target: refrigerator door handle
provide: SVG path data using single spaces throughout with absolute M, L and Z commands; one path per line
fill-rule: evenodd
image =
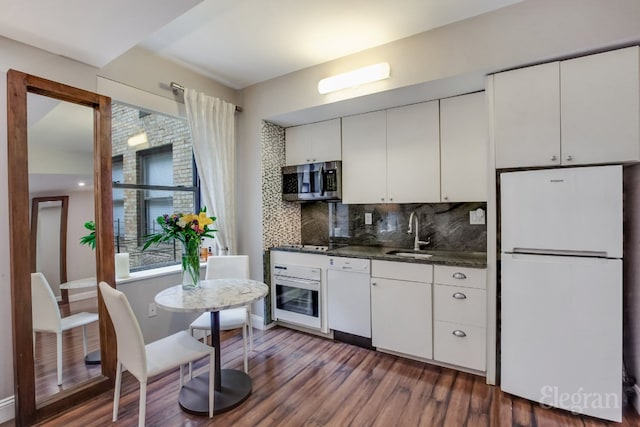
M 607 252 L 603 251 L 588 251 L 566 250 L 538 249 L 540 248 L 514 248 L 510 253 L 517 254 L 547 255 L 562 256 L 577 256 L 582 257 L 603 258 L 607 258 Z

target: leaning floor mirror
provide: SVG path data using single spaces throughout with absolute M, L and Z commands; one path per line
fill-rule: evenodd
M 13 325 L 16 426 L 30 425 L 112 387 L 116 355 L 115 336 L 103 302 L 97 292 L 97 282 L 103 280 L 114 285 L 114 270 L 111 177 L 111 100 L 107 97 L 10 69 L 7 74 L 8 112 L 8 169 L 10 229 L 12 318 Z M 64 331 L 60 337 L 47 330 L 56 317 L 74 316 L 80 313 L 84 323 L 77 328 Z M 95 251 L 79 244 L 85 221 L 95 221 L 96 239 Z M 84 357 L 90 349 L 98 354 L 90 361 Z

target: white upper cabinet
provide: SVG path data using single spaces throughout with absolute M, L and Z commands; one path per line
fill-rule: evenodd
M 494 75 L 494 129 L 496 152 L 496 168 L 562 165 L 566 166 L 605 163 L 615 163 L 640 160 L 640 47 L 633 47 L 500 73 Z
M 487 201 L 487 196 L 488 118 L 485 93 L 479 92 L 440 100 L 440 136 L 441 198 L 443 202 Z
M 561 133 L 562 137 L 561 152 L 563 165 L 616 162 L 640 159 L 640 58 L 638 45 L 632 47 L 569 60 L 561 62 L 560 69 L 562 94 L 561 99 Z
M 341 123 L 340 118 L 326 121 L 287 128 L 285 132 L 285 145 L 286 165 L 292 165 L 330 161 L 341 160 Z
M 524 167 L 529 166 L 560 165 L 560 92 L 559 61 L 496 74 L 494 81 L 494 134 L 496 150 L 496 168 Z
M 440 201 L 439 116 L 439 110 L 438 101 L 431 101 L 387 110 L 387 197 L 389 203 L 405 203 L 436 202 Z
M 418 104 L 343 118 L 342 132 L 343 188 L 343 203 L 354 204 L 381 203 L 405 203 L 436 202 L 440 201 L 439 130 L 439 115 L 438 100 Z
M 361 204 L 386 202 L 387 175 L 386 168 L 386 111 L 377 111 L 364 114 L 346 117 L 342 118 L 342 181 L 343 203 Z

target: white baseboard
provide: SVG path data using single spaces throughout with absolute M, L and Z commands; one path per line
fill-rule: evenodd
M 10 420 L 15 418 L 15 400 L 13 395 L 8 397 L 0 400 L 0 424 Z
M 633 387 L 634 395 L 632 401 L 633 406 L 638 413 L 640 414 L 640 388 L 636 383 Z

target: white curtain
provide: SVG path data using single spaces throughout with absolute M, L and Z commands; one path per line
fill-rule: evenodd
M 185 88 L 184 97 L 187 115 L 192 133 L 194 154 L 200 180 L 203 203 L 207 208 L 208 216 L 216 216 L 214 227 L 218 230 L 214 241 L 218 248 L 218 254 L 237 254 L 236 207 L 235 188 L 236 172 L 235 106 L 220 99 L 208 96 L 192 89 Z

